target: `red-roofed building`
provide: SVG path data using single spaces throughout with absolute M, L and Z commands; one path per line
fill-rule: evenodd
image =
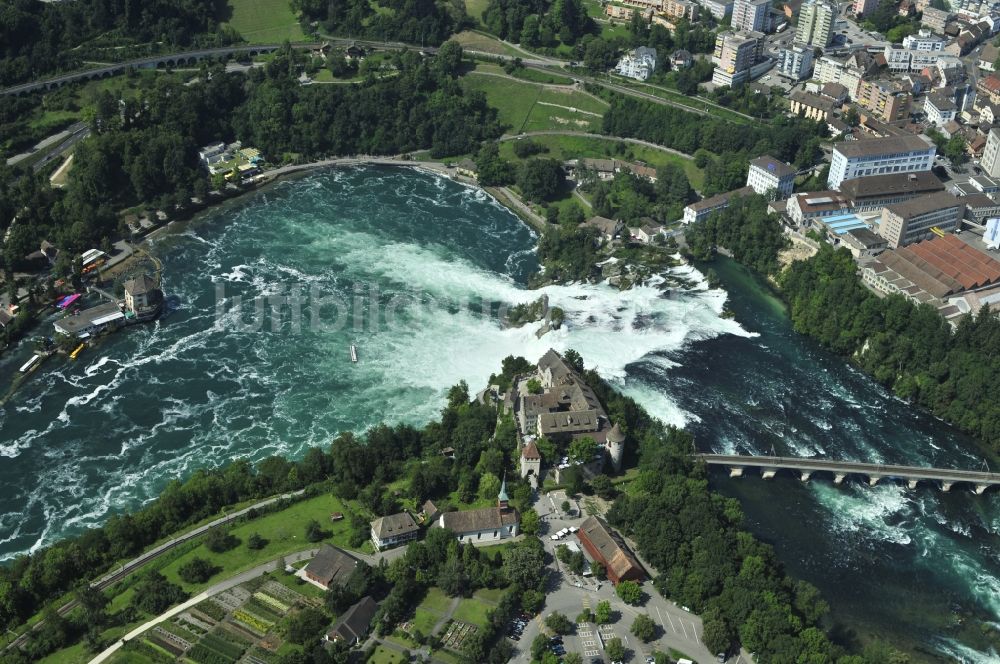
M 642 581 L 645 577 L 645 573 L 642 567 L 634 556 L 629 550 L 620 536 L 600 517 L 591 516 L 581 524 L 580 528 L 576 534 L 583 547 L 593 559 L 604 565 L 609 580 L 616 584 L 625 580 Z
M 949 234 L 883 253 L 862 269 L 862 277 L 870 287 L 888 294 L 899 293 L 916 302 L 934 305 L 941 314 L 950 319 L 975 311 L 983 304 L 994 304 L 1000 300 L 1000 261 L 965 242 L 957 236 Z

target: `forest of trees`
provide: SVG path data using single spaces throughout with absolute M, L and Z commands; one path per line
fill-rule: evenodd
M 1000 405 L 985 395 L 1000 393 L 1000 359 L 995 351 L 1000 340 L 1000 318 L 997 311 L 985 307 L 975 315 L 963 318 L 954 331 L 932 306 L 915 304 L 899 295 L 879 298 L 865 288 L 857 274 L 856 264 L 846 249 L 835 250 L 825 244 L 819 253 L 809 260 L 796 262 L 778 278 L 796 330 L 817 340 L 826 347 L 842 355 L 850 357 L 864 370 L 899 396 L 921 406 L 1000 451 Z
M 163 42 L 167 45 L 186 46 L 193 43 L 214 44 L 229 43 L 239 37 L 218 28 L 216 0 L 80 0 L 73 2 L 38 2 L 34 0 L 5 0 L 0 6 L 0 86 L 6 86 L 41 77 L 56 71 L 79 67 L 81 55 L 75 48 L 99 36 L 105 41 L 117 39 L 123 43 Z
M 502 39 L 521 44 L 531 48 L 557 46 L 560 42 L 572 46 L 584 35 L 596 31 L 596 25 L 588 16 L 581 0 L 489 0 L 483 15 L 483 21 L 487 28 Z
M 717 247 L 723 247 L 732 253 L 734 259 L 764 274 L 771 274 L 778 270 L 777 253 L 788 245 L 777 218 L 767 212 L 767 201 L 763 196 L 753 195 L 734 199 L 727 208 L 714 213 L 703 221 L 686 228 L 685 236 L 690 253 L 699 260 L 707 260 L 712 257 Z
M 721 155 L 741 153 L 746 156 L 768 154 L 801 168 L 815 163 L 821 158 L 820 141 L 828 134 L 825 125 L 801 118 L 776 117 L 768 123 L 739 126 L 736 131 L 732 122 L 703 116 L 683 110 L 606 92 L 593 90 L 603 95 L 612 103 L 603 118 L 603 132 L 610 135 L 636 138 L 652 142 L 690 154 L 701 148 Z
M 424 46 L 436 46 L 444 42 L 466 22 L 465 5 L 460 1 L 447 2 L 440 0 L 381 0 L 377 3 L 366 0 L 291 0 L 293 9 L 301 12 L 307 20 L 318 21 L 326 32 L 334 35 L 402 42 Z

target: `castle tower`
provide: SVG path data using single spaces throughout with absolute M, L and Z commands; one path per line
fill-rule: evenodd
M 536 479 L 540 477 L 541 457 L 540 453 L 535 443 L 532 441 L 522 446 L 521 450 L 520 469 L 522 478 L 532 476 Z
M 616 473 L 620 472 L 623 458 L 624 449 L 625 435 L 616 422 L 607 436 L 606 448 L 610 456 L 614 469 Z
M 498 507 L 502 510 L 507 510 L 509 506 L 509 499 L 507 494 L 505 473 L 504 475 L 501 487 L 500 492 L 498 496 Z

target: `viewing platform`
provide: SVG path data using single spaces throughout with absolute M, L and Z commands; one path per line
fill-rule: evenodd
M 760 468 L 763 479 L 772 479 L 779 470 L 787 469 L 798 473 L 801 481 L 806 482 L 817 472 L 832 474 L 835 485 L 840 485 L 850 475 L 863 476 L 870 486 L 874 486 L 884 478 L 904 480 L 910 489 L 915 489 L 920 481 L 930 481 L 938 484 L 943 492 L 948 492 L 957 482 L 970 484 L 977 495 L 983 494 L 988 488 L 1000 485 L 1000 473 L 897 465 L 876 464 L 808 458 L 697 453 L 692 456 L 710 465 L 729 467 L 731 477 L 741 477 L 747 467 Z

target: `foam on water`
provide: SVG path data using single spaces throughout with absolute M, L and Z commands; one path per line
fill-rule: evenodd
M 868 461 L 978 465 L 952 434 L 909 409 L 859 373 L 811 346 L 772 334 L 778 325 L 743 311 L 739 322 L 721 317 L 727 294 L 711 288 L 692 266 L 676 267 L 663 281 L 621 292 L 607 284 L 552 286 L 534 292 L 523 285 L 535 266 L 536 235 L 484 193 L 437 177 L 389 169 L 331 171 L 278 186 L 164 240 L 155 250 L 165 262 L 165 286 L 178 304 L 158 322 L 119 333 L 73 363 L 49 363 L 0 413 L 0 561 L 34 549 L 154 498 L 166 481 L 239 457 L 258 459 L 274 453 L 299 455 L 310 445 L 325 445 L 343 429 L 361 430 L 381 420 L 421 425 L 439 412 L 446 388 L 463 379 L 477 392 L 508 354 L 535 360 L 549 348 L 579 350 L 588 364 L 667 423 L 692 427 L 700 448 L 724 452 L 784 453 Z M 963 506 L 961 495 L 945 499 L 926 489 L 915 494 L 896 484 L 834 486 L 820 478 L 796 491 L 789 518 L 814 513 L 840 549 L 817 567 L 860 576 L 899 560 L 924 567 L 928 581 L 954 590 L 1000 617 L 1000 566 L 994 553 L 975 544 L 1000 536 L 1000 500 L 995 494 L 969 499 L 977 513 Z M 283 292 L 290 283 L 351 299 L 355 283 L 378 286 L 377 300 L 383 307 L 399 296 L 393 325 L 378 317 L 355 330 L 237 330 L 231 323 L 250 320 L 251 304 L 216 318 L 215 283 L 224 283 L 228 306 L 237 298 Z M 538 323 L 506 330 L 481 302 L 509 305 L 533 300 L 543 293 L 566 314 L 563 328 L 537 338 Z M 933 645 L 948 656 L 988 662 L 962 644 L 938 638 Z M 358 344 L 361 361 L 353 366 L 346 357 L 349 344 Z M 18 364 L 6 360 L 0 370 L 14 372 Z M 765 509 L 782 500 L 777 492 Z
M 78 362 L 48 368 L 45 379 L 33 381 L 13 401 L 20 418 L 2 418 L 0 454 L 11 461 L 0 472 L 6 492 L 0 508 L 0 560 L 34 549 L 152 499 L 167 480 L 241 456 L 256 459 L 275 453 L 299 455 L 310 445 L 325 445 L 343 429 L 363 429 L 381 420 L 422 424 L 436 415 L 448 387 L 462 379 L 478 391 L 507 354 L 536 359 L 549 348 L 577 348 L 601 374 L 619 384 L 667 421 L 681 423 L 688 418 L 669 397 L 628 376 L 631 368 L 648 364 L 660 371 L 685 344 L 723 334 L 747 335 L 736 322 L 719 317 L 726 294 L 708 289 L 701 274 L 689 267 L 677 268 L 675 277 L 691 281 L 691 291 L 654 284 L 622 293 L 606 284 L 555 286 L 531 292 L 522 285 L 533 266 L 536 235 L 482 192 L 433 177 L 382 169 L 328 173 L 280 186 L 166 239 L 157 250 L 165 263 L 165 288 L 180 305 L 154 324 L 128 330 L 87 351 Z M 393 325 L 367 320 L 360 330 L 234 329 L 233 321 L 250 321 L 251 303 L 216 318 L 215 282 L 225 284 L 227 301 L 284 292 L 289 283 L 351 297 L 354 283 L 377 284 L 379 301 L 406 294 Z M 504 330 L 494 311 L 481 312 L 481 302 L 510 305 L 534 300 L 543 293 L 567 315 L 562 329 L 537 338 L 538 324 Z M 357 342 L 362 362 L 352 366 L 345 357 L 348 344 Z

